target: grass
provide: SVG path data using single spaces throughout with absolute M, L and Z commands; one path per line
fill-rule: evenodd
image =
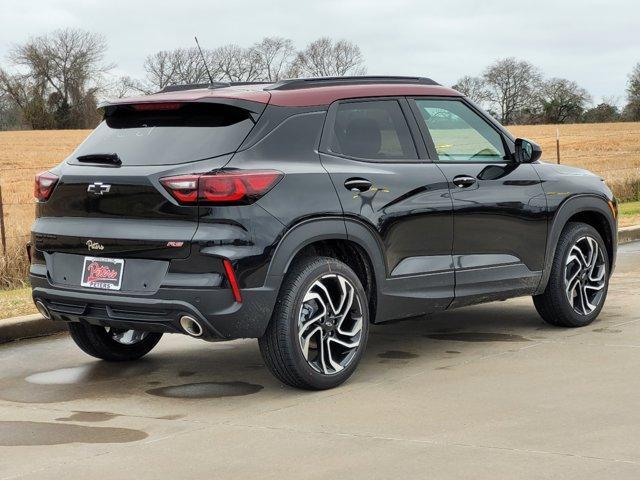
M 36 313 L 38 313 L 31 299 L 31 290 L 28 286 L 11 290 L 0 290 L 0 319 Z
M 640 225 L 640 200 L 635 202 L 623 203 L 619 205 L 619 225 L 623 227 L 627 226 L 636 225 Z

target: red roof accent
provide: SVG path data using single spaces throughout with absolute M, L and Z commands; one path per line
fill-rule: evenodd
M 354 85 L 345 85 L 285 90 L 274 90 L 270 91 L 272 95 L 270 104 L 281 106 L 312 106 L 327 105 L 337 100 L 343 99 L 384 96 L 422 96 L 426 95 L 441 96 L 462 96 L 459 92 L 442 86 L 410 84 L 358 84 Z
M 204 101 L 211 98 L 217 98 L 234 99 L 252 101 L 265 104 L 269 103 L 270 93 L 263 90 L 265 85 L 249 85 L 245 86 L 230 87 L 210 89 L 206 88 L 160 93 L 115 99 L 101 103 L 100 106 L 115 105 L 124 105 L 163 102 L 193 102 Z
M 245 100 L 280 106 L 297 107 L 328 105 L 337 100 L 344 99 L 383 96 L 462 96 L 459 92 L 446 87 L 431 85 L 409 84 L 370 84 L 340 85 L 284 90 L 263 90 L 270 85 L 261 84 L 210 89 L 205 88 L 179 91 L 124 98 L 104 102 L 99 106 L 167 102 L 195 102 L 218 98 Z

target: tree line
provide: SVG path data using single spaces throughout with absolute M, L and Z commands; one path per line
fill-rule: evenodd
M 13 47 L 5 59 L 9 68 L 0 68 L 0 130 L 21 128 L 44 129 L 93 128 L 101 118 L 95 107 L 99 98 L 151 93 L 173 84 L 207 84 L 210 74 L 214 81 L 250 82 L 255 81 L 277 81 L 284 78 L 359 75 L 366 74 L 365 60 L 358 45 L 350 41 L 318 38 L 299 50 L 289 38 L 267 37 L 248 47 L 231 44 L 203 50 L 203 55 L 194 47 L 159 51 L 144 58 L 142 78 L 125 77 L 115 78 L 111 73 L 115 66 L 104 62 L 108 44 L 102 35 L 78 29 L 63 29 L 30 39 Z M 453 87 L 484 107 L 505 124 L 524 123 L 548 123 L 640 121 L 640 62 L 635 66 L 628 79 L 625 108 L 620 110 L 615 99 L 607 99 L 594 107 L 589 93 L 573 81 L 560 78 L 545 79 L 540 69 L 526 61 L 513 58 L 496 60 L 478 76 L 463 76 Z
M 615 98 L 606 99 L 592 107 L 592 98 L 588 91 L 580 86 L 574 81 L 562 78 L 544 78 L 541 70 L 529 62 L 510 57 L 496 61 L 487 67 L 480 76 L 465 76 L 459 79 L 453 87 L 488 110 L 504 124 L 541 124 L 576 123 L 580 122 L 593 123 L 623 121 L 640 121 L 640 63 L 636 64 L 628 78 L 626 93 L 627 103 L 621 111 L 617 105 Z
M 11 69 L 0 68 L 0 129 L 24 128 L 43 129 L 93 128 L 100 119 L 96 106 L 98 98 L 152 93 L 172 84 L 205 84 L 209 82 L 209 72 L 214 81 L 246 82 L 259 81 L 277 81 L 283 78 L 358 75 L 366 73 L 363 56 L 358 46 L 350 41 L 320 38 L 311 42 L 302 49 L 297 49 L 290 39 L 278 37 L 268 37 L 249 47 L 230 44 L 211 49 L 203 49 L 203 55 L 194 47 L 160 51 L 148 56 L 143 63 L 144 77 L 139 79 L 130 77 L 113 78 L 110 73 L 115 66 L 104 62 L 108 44 L 104 37 L 95 33 L 77 29 L 64 29 L 33 38 L 12 48 L 6 59 Z

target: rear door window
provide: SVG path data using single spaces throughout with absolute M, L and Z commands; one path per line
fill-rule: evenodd
M 249 111 L 230 105 L 206 103 L 185 103 L 181 104 L 162 104 L 153 110 L 150 103 L 143 106 L 120 106 L 106 114 L 103 121 L 78 148 L 73 154 L 74 158 L 86 155 L 107 154 L 117 154 L 124 165 L 165 165 L 185 163 L 214 157 L 235 152 L 253 127 L 254 122 Z
M 382 161 L 394 161 L 408 159 L 417 159 L 417 152 L 408 125 L 398 101 L 394 100 L 382 100 L 378 101 L 344 102 L 339 104 L 336 113 L 332 137 L 329 147 L 330 152 L 354 158 Z

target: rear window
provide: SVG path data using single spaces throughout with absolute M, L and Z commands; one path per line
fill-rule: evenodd
M 103 121 L 79 147 L 73 154 L 74 158 L 86 155 L 107 154 L 117 154 L 124 165 L 162 165 L 177 164 L 210 158 L 234 152 L 253 127 L 254 122 L 248 110 L 228 105 L 204 103 L 165 104 L 165 110 L 138 110 L 133 106 L 119 107 L 106 115 Z

